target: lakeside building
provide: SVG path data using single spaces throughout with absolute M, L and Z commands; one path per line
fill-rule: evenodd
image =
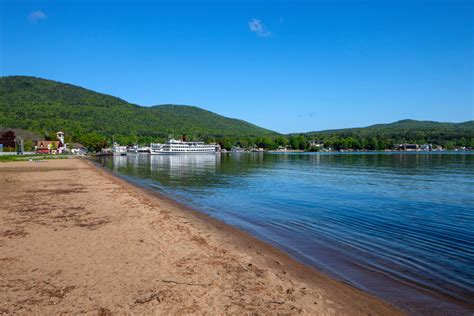
M 400 144 L 398 147 L 399 150 L 406 151 L 418 151 L 419 149 L 419 145 L 417 144 Z
M 70 151 L 72 154 L 79 155 L 86 155 L 88 151 L 86 147 L 79 143 L 75 143 L 70 146 Z
M 396 147 L 397 150 L 404 151 L 442 151 L 445 149 L 441 146 L 437 145 L 433 146 L 432 144 L 424 144 L 420 145 L 416 144 L 401 144 Z
M 245 149 L 242 148 L 237 146 L 235 146 L 231 148 L 231 152 L 234 153 L 241 153 L 245 152 Z
M 309 142 L 308 140 L 309 147 L 318 148 L 323 148 L 324 146 L 324 142 L 315 140 L 310 140 Z
M 100 151 L 100 155 L 111 155 L 113 153 L 112 148 L 108 147 L 104 147 L 106 148 L 102 148 Z
M 66 150 L 66 145 L 64 141 L 64 132 L 60 131 L 56 133 L 57 141 L 51 141 L 41 140 L 36 142 L 35 151 L 38 154 L 61 154 L 65 152 Z
M 58 148 L 59 148 L 60 142 L 58 141 L 50 141 L 40 140 L 42 141 L 37 141 L 35 150 L 37 154 L 55 154 Z

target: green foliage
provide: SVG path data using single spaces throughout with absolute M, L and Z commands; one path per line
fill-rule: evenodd
M 93 151 L 95 152 L 99 151 L 103 148 L 107 147 L 108 145 L 107 141 L 105 137 L 96 133 L 88 133 L 81 136 L 80 139 L 81 144 L 85 146 L 89 151 Z
M 289 138 L 289 143 L 291 147 L 291 149 L 298 150 L 304 150 L 306 149 L 308 145 L 308 140 L 302 135 L 300 135 L 296 136 L 294 135 Z
M 0 126 L 7 128 L 18 128 L 37 132 L 51 139 L 55 139 L 55 132 L 61 130 L 74 140 L 78 140 L 84 135 L 90 133 L 97 133 L 109 139 L 113 136 L 123 144 L 139 143 L 148 143 L 152 141 L 162 141 L 170 137 L 178 138 L 185 133 L 189 139 L 236 137 L 246 136 L 251 137 L 278 134 L 241 120 L 228 118 L 216 114 L 193 106 L 169 105 L 163 105 L 151 107 L 143 107 L 132 104 L 118 98 L 98 93 L 76 86 L 38 78 L 21 76 L 11 77 L 0 77 Z
M 12 77 L 0 77 L 0 125 L 2 129 L 15 128 L 33 135 L 21 137 L 25 140 L 38 138 L 34 134 L 46 139 L 56 140 L 56 131 L 61 130 L 66 133 L 66 142 L 78 141 L 92 151 L 96 151 L 111 144 L 113 138 L 122 145 L 141 144 L 166 141 L 169 137 L 179 138 L 185 133 L 189 140 L 202 140 L 206 142 L 217 142 L 224 148 L 229 149 L 234 146 L 239 146 L 244 148 L 257 147 L 271 150 L 283 147 L 300 150 L 317 150 L 309 147 L 309 140 L 323 141 L 325 148 L 360 150 L 364 149 L 375 150 L 392 149 L 396 144 L 407 143 L 429 143 L 449 148 L 453 148 L 461 146 L 474 147 L 474 121 L 456 124 L 424 121 L 405 120 L 389 124 L 382 124 L 361 128 L 321 131 L 302 134 L 281 135 L 241 120 L 224 117 L 197 107 L 178 105 L 162 105 L 151 107 L 143 107 L 129 103 L 121 99 L 71 85 L 33 77 L 15 76 Z
M 34 144 L 32 140 L 25 140 L 24 143 L 24 150 L 28 152 L 31 151 L 35 150 L 34 149 L 35 144 Z
M 442 146 L 449 149 L 461 146 L 473 147 L 474 129 L 474 121 L 469 121 L 462 123 L 445 123 L 426 121 L 404 120 L 388 124 L 378 124 L 363 128 L 332 130 L 304 133 L 305 139 L 313 139 L 323 141 L 325 146 L 335 149 L 359 149 L 378 150 L 391 149 L 398 144 L 407 143 L 425 144 L 425 143 Z M 296 136 L 290 136 L 290 143 L 292 138 Z
M 4 147 L 3 150 L 5 152 L 16 152 L 16 148 L 14 147 L 6 146 L 8 147 Z
M 233 142 L 231 138 L 226 137 L 221 140 L 223 141 L 220 141 L 221 148 L 228 150 L 229 150 L 233 147 L 234 141 Z
M 9 130 L 2 133 L 0 133 L 0 144 L 3 144 L 5 148 L 6 147 L 15 147 L 15 133 L 11 130 Z
M 34 160 L 38 160 L 38 161 L 42 160 L 55 159 L 66 159 L 70 156 L 61 154 L 62 155 L 53 155 L 55 156 L 49 155 L 0 155 L 0 162 L 23 161 Z
M 275 144 L 279 147 L 284 147 L 288 146 L 288 139 L 285 137 L 281 136 L 277 136 L 275 139 Z

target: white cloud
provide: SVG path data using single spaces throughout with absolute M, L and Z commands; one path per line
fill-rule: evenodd
M 259 36 L 265 37 L 271 35 L 271 33 L 262 22 L 261 20 L 257 19 L 254 18 L 248 22 L 248 25 L 251 32 L 253 32 Z
M 30 23 L 36 23 L 41 20 L 43 20 L 47 18 L 47 16 L 43 11 L 37 10 L 39 11 L 34 11 L 29 14 L 28 19 Z

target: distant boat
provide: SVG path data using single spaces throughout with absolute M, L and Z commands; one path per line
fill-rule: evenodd
M 150 153 L 150 147 L 146 146 L 141 146 L 135 145 L 127 148 L 127 153 L 130 154 L 135 154 Z
M 200 141 L 186 141 L 170 139 L 170 140 L 164 143 L 165 144 L 151 143 L 150 148 L 151 154 L 206 154 L 215 153 L 217 149 L 217 145 L 213 144 L 206 144 Z
M 158 143 L 151 143 L 150 146 L 150 153 L 153 154 L 159 154 L 163 145 L 164 144 Z
M 138 146 L 137 151 L 139 153 L 150 153 L 150 147 L 146 146 Z
M 127 147 L 125 146 L 120 146 L 119 144 L 115 143 L 114 144 L 112 149 L 114 156 L 125 156 L 127 153 Z
M 232 153 L 244 153 L 245 151 L 243 148 L 239 147 L 232 147 L 231 150 Z
M 130 154 L 137 154 L 138 152 L 138 146 L 136 145 L 132 146 L 131 146 L 127 148 L 127 153 Z

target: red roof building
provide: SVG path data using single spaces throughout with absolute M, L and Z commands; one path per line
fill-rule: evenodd
M 41 140 L 43 141 L 37 141 L 36 148 L 36 153 L 39 154 L 50 154 L 55 153 L 55 149 L 56 150 L 61 147 L 62 147 L 62 145 L 60 141 L 47 141 Z

